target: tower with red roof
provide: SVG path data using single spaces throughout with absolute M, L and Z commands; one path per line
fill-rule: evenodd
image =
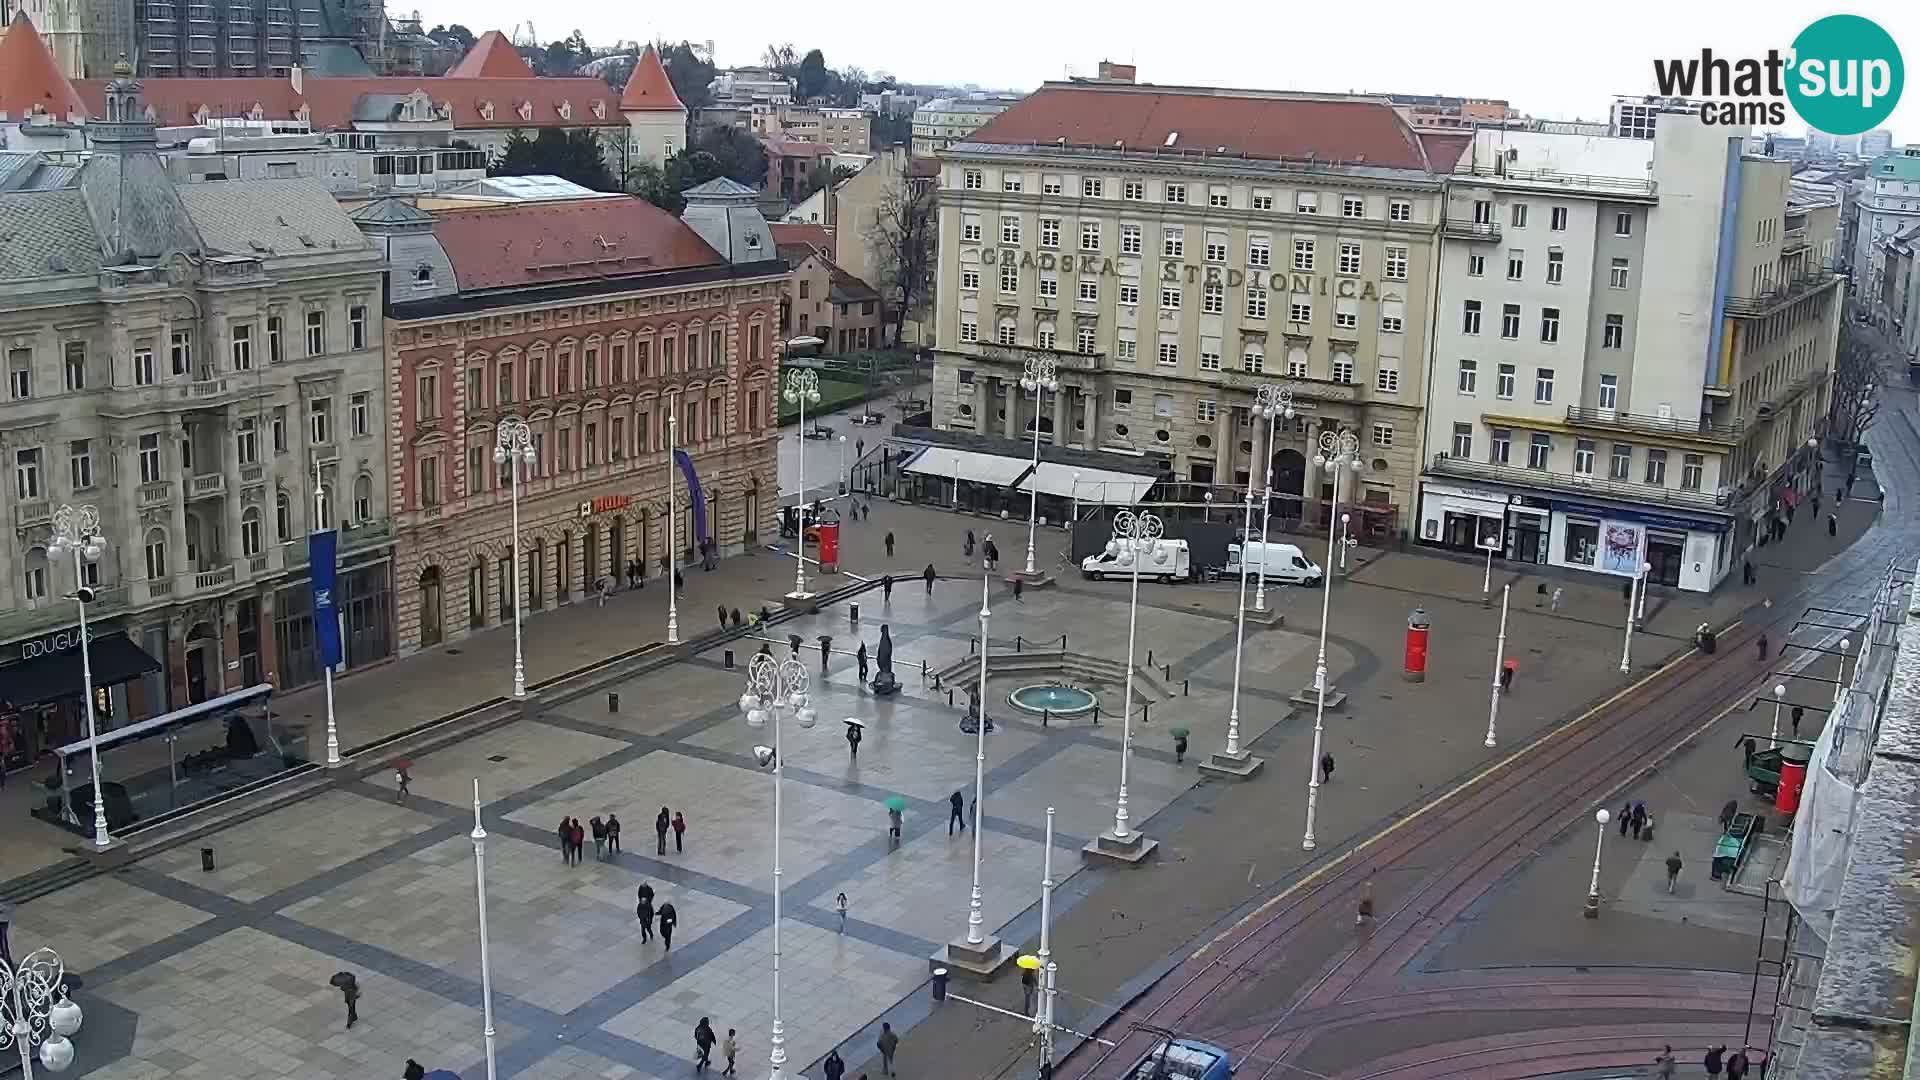
M 630 146 L 633 162 L 660 165 L 686 146 L 688 112 L 675 90 L 657 50 L 649 44 L 642 52 L 621 97 L 619 109 L 628 122 Z

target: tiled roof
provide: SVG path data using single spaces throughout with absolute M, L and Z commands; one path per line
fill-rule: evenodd
M 209 252 L 262 256 L 294 256 L 371 250 L 371 244 L 318 179 L 310 178 L 276 180 L 244 180 L 176 185 L 176 190 Z
M 623 91 L 619 104 L 622 112 L 662 111 L 685 111 L 685 107 L 675 92 L 670 79 L 654 47 L 650 45 L 643 50 Z
M 784 257 L 789 246 L 800 245 L 830 256 L 835 249 L 834 237 L 831 231 L 822 225 L 809 223 L 771 223 L 770 228 L 776 243 Z
M 16 122 L 31 115 L 35 106 L 42 106 L 48 115 L 57 120 L 65 120 L 72 113 L 85 113 L 86 109 L 74 86 L 60 71 L 45 44 L 24 11 L 20 9 L 0 40 L 0 111 Z
M 510 41 L 498 31 L 490 30 L 483 34 L 466 53 L 446 74 L 446 78 L 533 78 L 534 73 Z
M 1065 142 L 1082 147 L 1116 148 L 1142 153 L 1222 154 L 1272 160 L 1313 158 L 1323 162 L 1363 163 L 1375 167 L 1427 170 L 1429 166 L 1416 135 L 1389 103 L 1376 100 L 1304 97 L 1202 88 L 1169 88 L 1048 83 L 970 135 L 966 142 L 1023 146 Z
M 528 204 L 438 212 L 434 233 L 451 260 L 462 292 L 544 285 L 725 264 L 722 258 L 682 221 L 637 197 Z
M 828 258 L 828 253 L 807 243 L 793 242 L 776 242 L 776 250 L 780 258 L 796 269 L 809 258 Z
M 296 118 L 303 103 L 311 110 L 311 121 L 317 130 L 349 130 L 357 103 L 364 95 L 406 95 L 421 89 L 438 105 L 449 105 L 456 130 L 562 127 L 620 126 L 621 120 L 606 82 L 592 77 L 542 78 L 446 78 L 394 76 L 359 78 L 304 78 L 302 92 L 296 92 L 288 78 L 172 78 L 147 80 L 143 85 L 144 95 L 160 126 L 191 126 L 202 105 L 214 116 L 247 116 L 257 104 L 267 120 Z M 103 114 L 107 80 L 80 80 L 74 84 L 90 115 Z M 599 102 L 604 116 L 594 115 L 593 103 Z
M 830 300 L 835 303 L 856 302 L 879 299 L 878 291 L 856 276 L 835 265 L 832 270 L 831 279 Z
M 1432 170 L 1437 173 L 1448 173 L 1452 171 L 1461 155 L 1473 141 L 1473 135 L 1466 133 L 1420 133 L 1418 137 L 1424 146 Z
M 103 263 L 100 244 L 82 193 L 76 190 L 0 193 L 0 281 L 21 280 L 66 273 L 95 274 Z
M 791 139 L 776 136 L 764 139 L 766 151 L 770 156 L 774 155 L 790 157 L 829 156 L 835 152 L 827 145 L 803 140 Z

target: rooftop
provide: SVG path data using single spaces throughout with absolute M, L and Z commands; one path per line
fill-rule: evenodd
M 1881 179 L 1895 179 L 1905 181 L 1920 181 L 1920 148 L 1911 147 L 1883 154 L 1872 162 L 1867 172 L 1868 178 Z
M 684 105 L 677 95 L 655 48 L 650 44 L 642 52 L 620 98 L 620 107 L 623 112 L 671 111 L 685 112 Z
M 481 35 L 466 53 L 445 75 L 449 78 L 534 78 L 534 73 L 513 44 L 500 31 L 490 30 Z
M 38 106 L 54 119 L 65 120 L 70 114 L 86 112 L 80 96 L 61 72 L 44 42 L 22 8 L 0 38 L 0 113 L 14 120 L 25 120 Z
M 810 223 L 771 223 L 770 229 L 782 256 L 786 257 L 788 247 L 803 247 L 825 254 L 830 257 L 835 248 L 833 233 L 824 226 Z
M 462 293 L 726 265 L 723 259 L 678 218 L 640 199 L 628 197 L 498 206 L 437 212 L 433 231 L 451 261 Z

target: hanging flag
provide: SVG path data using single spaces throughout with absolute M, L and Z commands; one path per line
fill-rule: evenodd
M 330 669 L 339 665 L 343 659 L 335 597 L 337 569 L 336 562 L 338 533 L 334 530 L 321 530 L 309 535 L 309 557 L 313 615 L 317 645 L 323 666 Z

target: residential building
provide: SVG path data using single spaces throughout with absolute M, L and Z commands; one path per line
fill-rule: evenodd
M 738 106 L 744 108 L 753 104 L 784 104 L 793 101 L 793 80 L 775 71 L 747 68 L 720 72 L 709 84 L 709 94 L 714 102 Z
M 1620 95 L 1615 97 L 1609 108 L 1608 135 L 1619 138 L 1652 139 L 1661 115 L 1699 115 L 1700 101 L 1680 97 L 1636 96 Z
M 826 355 L 842 354 L 879 347 L 883 340 L 883 314 L 877 291 L 833 262 L 834 238 L 831 230 L 812 224 L 783 223 L 770 226 L 780 255 L 793 270 L 782 305 L 780 332 L 787 339 L 809 336 L 821 339 L 820 351 Z
M 860 100 L 862 110 L 883 117 L 892 118 L 909 117 L 930 98 L 924 96 L 896 91 L 883 91 L 876 93 L 862 93 Z
M 1858 136 L 1858 150 L 1857 157 L 1864 160 L 1873 160 L 1891 151 L 1893 144 L 1892 133 L 1886 129 L 1873 129 Z
M 863 109 L 826 109 L 821 111 L 822 121 L 818 139 L 842 155 L 870 155 L 872 151 L 872 114 Z
M 762 138 L 776 137 L 809 142 L 821 142 L 822 124 L 822 112 L 818 107 L 803 104 L 756 102 L 746 108 L 748 130 Z
M 1142 456 L 1181 481 L 1240 486 L 1271 467 L 1279 514 L 1323 516 L 1337 480 L 1341 503 L 1359 504 L 1362 531 L 1379 537 L 1404 528 L 1397 511 L 1412 504 L 1419 467 L 1431 271 L 1441 217 L 1443 175 L 1466 140 L 1454 135 L 1421 136 L 1383 99 L 1106 83 L 1049 83 L 941 155 L 933 425 L 1017 437 L 1035 423 L 1057 444 Z M 1258 386 L 1287 387 L 1299 414 L 1268 448 L 1251 412 Z M 1063 387 L 1038 418 L 1017 382 L 1030 355 L 1056 359 Z M 1326 473 L 1311 464 L 1321 434 L 1357 437 L 1361 470 Z
M 1450 179 L 1438 272 L 1433 368 L 1427 382 L 1427 456 L 1416 535 L 1422 543 L 1471 552 L 1493 543 L 1498 559 L 1632 576 L 1647 562 L 1652 582 L 1698 592 L 1712 589 L 1750 547 L 1770 516 L 1795 500 L 1814 459 L 1804 446 L 1819 430 L 1838 328 L 1839 279 L 1821 269 L 1836 245 L 1837 207 L 1793 204 L 1787 161 L 1742 157 L 1743 130 L 1703 125 L 1697 116 L 1667 112 L 1648 138 L 1489 131 L 1478 133 Z
M 763 182 L 763 190 L 777 194 L 789 204 L 797 202 L 812 194 L 811 180 L 817 168 L 831 168 L 834 150 L 829 146 L 818 142 L 772 137 L 763 140 L 767 158 L 767 172 Z
M 1420 94 L 1386 94 L 1386 98 L 1398 109 L 1411 127 L 1423 131 L 1463 131 L 1483 127 L 1520 126 L 1526 120 L 1504 100 Z
M 904 150 L 897 148 L 878 153 L 868 165 L 835 187 L 827 223 L 833 224 L 834 262 L 855 277 L 879 287 L 884 285 L 882 260 L 877 256 L 875 238 L 883 212 L 891 200 L 904 194 L 909 188 L 924 188 L 938 183 L 940 164 L 932 158 L 910 158 Z M 910 317 L 905 328 L 906 340 L 931 345 L 931 327 L 922 327 Z
M 1910 362 L 1920 355 L 1920 274 L 1915 273 L 1916 254 L 1920 252 L 1920 222 L 1915 222 L 1883 240 L 1881 250 L 1880 291 L 1874 298 L 1873 310 L 1879 317 L 1881 323 L 1899 343 L 1903 352 Z
M 930 156 L 967 137 L 1014 104 L 1018 98 L 981 96 L 967 99 L 937 98 L 926 102 L 915 109 L 913 116 L 912 153 L 916 156 Z
M 425 212 L 397 198 L 367 205 L 353 216 L 388 256 L 387 349 L 393 453 L 386 483 L 396 511 L 397 637 L 402 653 L 457 640 L 480 628 L 511 622 L 517 606 L 534 613 L 593 595 L 599 581 L 618 582 L 636 560 L 651 578 L 666 575 L 669 544 L 685 566 L 707 541 L 732 552 L 751 542 L 777 510 L 774 342 L 786 272 L 748 188 L 722 180 L 690 190 L 685 222 L 635 198 L 598 199 Z M 519 477 L 520 573 L 513 573 L 512 476 L 494 457 L 499 425 L 517 419 L 530 424 L 535 457 Z M 668 531 L 668 497 L 675 498 L 677 537 Z
M 0 412 L 1 449 L 12 468 L 8 518 L 0 539 L 0 646 L 11 663 L 0 670 L 0 700 L 33 719 L 17 729 L 54 746 L 83 735 L 71 557 L 50 556 L 51 526 L 62 505 L 91 506 L 98 514 L 104 554 L 79 572 L 95 593 L 87 618 L 98 707 L 112 727 L 266 681 L 286 688 L 318 681 L 307 538 L 317 526 L 342 530 L 334 598 L 344 624 L 346 670 L 390 656 L 386 445 L 382 368 L 382 260 L 323 186 L 311 179 L 175 184 L 166 174 L 138 82 L 126 65 L 104 89 L 103 116 L 88 126 L 93 151 L 80 166 L 45 170 L 45 185 L 0 195 L 0 341 L 10 381 Z
M 628 124 L 628 167 L 643 164 L 661 166 L 687 144 L 688 111 L 678 96 L 654 46 L 648 45 L 641 52 L 622 94 L 618 107 Z
M 1850 228 L 1854 246 L 1849 255 L 1849 271 L 1855 292 L 1869 302 L 1883 295 L 1884 242 L 1920 221 L 1920 144 L 1913 144 L 1873 159 L 1857 189 Z

